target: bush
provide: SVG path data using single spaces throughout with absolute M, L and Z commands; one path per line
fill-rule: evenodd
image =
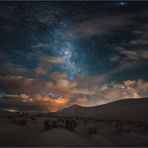
M 88 133 L 90 135 L 97 135 L 97 129 L 95 128 L 89 128 Z

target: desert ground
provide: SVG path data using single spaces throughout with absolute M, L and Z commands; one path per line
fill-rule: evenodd
M 93 146 L 148 146 L 148 120 L 147 116 L 148 104 L 147 98 L 142 100 L 129 100 L 119 101 L 100 106 L 92 107 L 88 108 L 75 105 L 60 111 L 56 113 L 18 112 L 15 113 L 2 110 L 0 112 L 0 147 L 7 146 L 44 146 Z M 125 106 L 125 109 L 120 107 L 120 106 Z M 128 106 L 124 105 L 128 103 Z

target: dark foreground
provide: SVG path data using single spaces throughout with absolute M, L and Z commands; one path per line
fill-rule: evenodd
M 20 113 L 13 113 L 9 114 L 5 113 L 5 115 L 1 116 L 0 123 L 0 146 L 41 146 L 148 146 L 148 122 L 144 121 L 131 121 L 109 120 L 100 120 L 96 118 L 72 117 L 61 116 L 57 116 L 49 114 L 42 114 Z

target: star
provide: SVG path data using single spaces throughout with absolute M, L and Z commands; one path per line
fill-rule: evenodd
M 123 1 L 121 1 L 120 3 L 119 1 L 119 6 L 123 6 L 127 5 L 127 2 Z

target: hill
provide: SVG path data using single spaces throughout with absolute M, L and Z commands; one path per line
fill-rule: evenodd
M 97 118 L 103 120 L 117 120 L 136 121 L 148 121 L 148 98 L 143 98 L 141 99 L 131 99 L 121 100 L 113 102 L 103 105 L 96 106 L 90 107 L 85 107 L 77 105 L 74 105 L 68 108 L 66 108 L 56 113 L 59 115 L 70 116 L 80 116 L 84 117 Z

